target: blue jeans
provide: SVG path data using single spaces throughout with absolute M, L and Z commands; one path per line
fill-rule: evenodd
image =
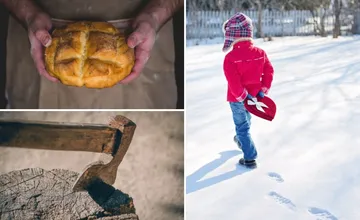
M 250 134 L 251 119 L 251 115 L 250 114 L 246 109 L 243 102 L 230 102 L 230 106 L 232 111 L 234 124 L 235 124 L 236 135 L 237 139 L 241 145 L 242 150 L 244 154 L 244 159 L 247 160 L 253 160 L 257 158 L 257 151 Z

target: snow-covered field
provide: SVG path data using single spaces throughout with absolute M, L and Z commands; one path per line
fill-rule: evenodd
M 242 154 L 233 142 L 234 128 L 230 109 L 226 100 L 226 82 L 221 68 L 224 55 L 221 51 L 222 44 L 187 47 L 187 90 L 186 117 L 187 125 L 186 170 L 186 215 L 188 220 L 206 219 L 211 220 L 223 219 L 228 220 L 238 219 L 245 220 L 281 220 L 334 219 L 355 220 L 360 219 L 360 53 L 360 36 L 338 38 L 300 37 L 277 38 L 272 42 L 255 41 L 256 45 L 266 50 L 275 68 L 275 78 L 269 96 L 276 102 L 278 111 L 274 121 L 269 122 L 253 116 L 251 132 L 259 153 L 257 170 L 247 170 L 236 165 Z

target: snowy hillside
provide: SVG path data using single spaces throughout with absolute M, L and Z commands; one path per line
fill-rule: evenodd
M 335 39 L 330 38 L 304 37 L 275 38 L 273 42 L 256 41 L 256 45 L 266 50 L 275 68 L 275 79 L 269 95 L 277 104 L 278 111 L 273 123 L 253 117 L 251 132 L 259 153 L 258 162 L 258 169 L 249 171 L 236 165 L 242 155 L 233 142 L 234 128 L 230 109 L 226 99 L 226 82 L 221 68 L 224 55 L 221 51 L 222 44 L 187 47 L 187 104 L 186 191 L 186 215 L 188 220 L 204 219 L 209 220 L 281 220 L 334 219 L 355 220 L 360 219 L 360 56 L 360 36 Z

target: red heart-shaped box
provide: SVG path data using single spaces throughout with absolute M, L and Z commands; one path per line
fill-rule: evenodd
M 275 102 L 271 99 L 269 97 L 265 96 L 264 98 L 258 97 L 257 97 L 253 99 L 245 99 L 244 103 L 245 107 L 248 111 L 254 115 L 269 121 L 271 121 L 274 119 L 276 112 L 276 106 Z

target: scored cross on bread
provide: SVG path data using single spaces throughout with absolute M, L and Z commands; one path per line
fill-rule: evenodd
M 52 35 L 52 42 L 50 46 L 45 49 L 45 58 L 46 68 L 50 75 L 59 79 L 63 84 L 71 86 L 94 88 L 106 88 L 111 87 L 129 75 L 134 65 L 134 50 L 128 47 L 126 43 L 125 35 L 111 24 L 106 22 L 74 22 L 62 28 L 55 29 Z

